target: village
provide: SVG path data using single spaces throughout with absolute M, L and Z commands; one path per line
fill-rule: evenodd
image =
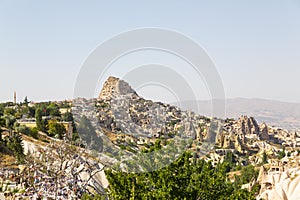
M 22 139 L 22 147 L 24 151 L 24 157 L 20 157 L 22 162 L 13 157 L 8 147 L 3 148 L 10 153 L 6 155 L 5 159 L 11 159 L 10 164 L 0 163 L 0 178 L 1 198 L 27 199 L 33 198 L 64 199 L 78 199 L 85 195 L 93 195 L 98 194 L 105 195 L 105 191 L 109 185 L 104 170 L 118 165 L 120 170 L 129 169 L 126 162 L 133 158 L 135 154 L 146 153 L 170 148 L 170 144 L 177 144 L 168 153 L 164 155 L 166 160 L 171 156 L 191 149 L 196 159 L 203 159 L 215 166 L 227 159 L 231 154 L 234 171 L 229 173 L 239 173 L 240 168 L 251 165 L 259 169 L 259 176 L 242 186 L 250 192 L 255 184 L 261 186 L 256 198 L 272 199 L 272 195 L 283 194 L 297 200 L 296 190 L 291 191 L 281 185 L 295 184 L 294 188 L 299 187 L 300 161 L 300 134 L 296 131 L 289 131 L 262 123 L 260 124 L 252 117 L 242 116 L 238 119 L 221 119 L 202 116 L 189 111 L 182 111 L 176 107 L 168 104 L 142 99 L 126 82 L 112 77 L 107 81 L 98 98 L 90 99 L 79 98 L 72 101 L 33 103 L 25 99 L 22 103 L 13 102 L 2 106 L 1 145 L 9 145 L 14 135 L 20 135 Z M 136 163 L 136 167 L 150 169 Z M 171 143 L 174 139 L 180 141 L 177 143 Z M 231 176 L 231 181 L 236 181 Z M 182 148 L 178 148 L 182 142 Z M 122 159 L 127 161 L 122 163 Z

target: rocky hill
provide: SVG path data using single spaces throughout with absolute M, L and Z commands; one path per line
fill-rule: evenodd
M 283 145 L 292 148 L 296 148 L 300 147 L 300 136 L 298 132 L 293 132 L 280 128 L 269 126 L 264 122 L 260 124 L 252 117 L 242 116 L 236 120 L 232 119 L 225 119 L 211 118 L 200 115 L 193 112 L 184 111 L 177 107 L 164 103 L 147 100 L 141 97 L 124 81 L 114 77 L 109 77 L 105 83 L 101 92 L 99 98 L 90 100 L 81 100 L 84 105 L 90 105 L 89 108 L 82 109 L 78 108 L 80 112 L 90 116 L 91 120 L 99 129 L 100 134 L 106 135 L 115 145 L 124 147 L 136 151 L 142 150 L 147 146 L 154 144 L 157 139 L 166 141 L 178 136 L 182 138 L 189 139 L 193 141 L 190 145 L 193 150 L 200 156 L 203 151 L 203 143 L 209 142 L 219 149 L 231 150 L 237 153 L 250 156 L 250 161 L 256 164 L 262 160 L 261 152 L 267 151 L 270 156 L 277 156 Z M 93 107 L 96 106 L 96 111 Z M 87 112 L 92 110 L 94 112 Z
M 179 147 L 186 148 L 186 145 L 191 145 L 192 141 L 196 141 L 210 143 L 214 144 L 216 138 L 209 137 L 214 133 L 208 125 L 212 120 L 203 116 L 191 112 L 183 111 L 176 107 L 164 103 L 147 100 L 139 96 L 126 82 L 114 77 L 111 77 L 105 82 L 98 99 L 77 99 L 74 104 L 73 113 L 78 120 L 85 115 L 94 127 L 97 134 L 102 136 L 105 148 L 104 150 L 110 154 L 113 152 L 118 152 L 119 148 L 128 150 L 121 153 L 123 157 L 129 153 L 148 151 L 152 149 L 158 139 L 164 143 L 172 141 L 182 142 L 175 146 Z M 113 153 L 114 157 L 120 157 L 120 152 L 117 156 Z
M 124 133 L 137 138 L 139 137 L 152 138 L 171 138 L 180 132 L 186 136 L 194 139 L 207 136 L 203 131 L 201 134 L 201 125 L 205 125 L 209 123 L 210 119 L 192 112 L 183 111 L 179 108 L 168 104 L 147 100 L 141 97 L 130 87 L 128 83 L 113 77 L 110 77 L 104 84 L 103 88 L 96 103 L 97 111 L 97 115 L 99 119 L 99 124 L 101 128 L 108 130 L 114 133 Z
M 129 84 L 124 81 L 119 79 L 115 77 L 109 77 L 107 81 L 104 84 L 102 88 L 101 92 L 98 99 L 109 100 L 120 95 L 132 95 L 132 97 L 137 97 L 137 93 L 131 88 Z

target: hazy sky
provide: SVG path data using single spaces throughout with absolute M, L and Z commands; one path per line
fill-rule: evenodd
M 12 100 L 14 90 L 17 91 L 19 101 L 23 100 L 25 96 L 34 101 L 72 98 L 75 81 L 81 66 L 90 53 L 100 44 L 107 39 L 122 32 L 143 27 L 159 27 L 178 31 L 193 39 L 205 49 L 215 64 L 223 81 L 226 97 L 266 98 L 294 102 L 300 102 L 300 39 L 300 1 L 294 0 L 286 0 L 212 1 L 105 1 L 39 1 L 8 1 L 0 0 L 0 101 Z M 147 97 L 152 98 L 149 92 Z

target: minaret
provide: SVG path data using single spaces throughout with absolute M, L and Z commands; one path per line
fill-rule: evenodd
M 16 95 L 16 91 L 14 91 L 14 104 L 15 106 L 17 102 L 16 101 L 17 96 Z

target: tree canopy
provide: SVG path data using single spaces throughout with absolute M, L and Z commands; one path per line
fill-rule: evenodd
M 64 125 L 57 122 L 59 121 L 56 120 L 50 120 L 48 123 L 48 132 L 50 136 L 54 136 L 60 139 L 62 138 L 66 131 L 66 129 Z
M 111 199 L 255 199 L 253 194 L 245 190 L 240 189 L 240 185 L 235 185 L 227 178 L 226 174 L 228 170 L 228 162 L 219 163 L 216 167 L 213 167 L 211 163 L 203 160 L 197 160 L 193 158 L 192 153 L 186 152 L 178 159 L 170 165 L 166 167 L 156 171 L 138 174 L 132 173 L 116 172 L 111 170 L 107 170 L 106 173 L 110 185 L 108 194 Z

